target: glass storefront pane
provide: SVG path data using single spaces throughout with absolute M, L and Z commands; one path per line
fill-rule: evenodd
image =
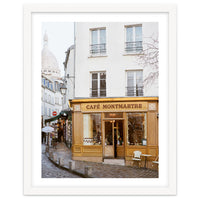
M 131 145 L 142 145 L 142 141 L 145 139 L 147 139 L 146 136 L 146 114 L 132 113 L 128 113 L 128 144 Z
M 122 146 L 123 144 L 124 139 L 123 136 L 123 120 L 116 120 L 114 123 L 114 133 L 117 134 L 117 144 L 118 146 Z
M 113 136 L 112 127 L 112 123 L 110 122 L 105 122 L 105 145 L 113 145 Z
M 101 143 L 101 114 L 84 114 L 83 117 L 83 144 L 86 145 L 100 145 Z

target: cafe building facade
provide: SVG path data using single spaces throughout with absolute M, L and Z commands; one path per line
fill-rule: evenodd
M 149 82 L 152 84 L 146 84 L 145 80 L 155 72 L 152 70 L 159 69 L 154 59 L 155 67 L 148 64 L 144 65 L 137 60 L 144 52 L 145 44 L 152 41 L 149 38 L 158 34 L 158 23 L 140 23 L 122 22 L 118 23 L 100 22 L 76 22 L 75 25 L 74 65 L 67 65 L 67 68 L 73 68 L 73 74 L 67 74 L 68 77 L 74 77 L 73 96 L 69 103 L 72 113 L 72 160 L 79 160 L 97 162 L 104 162 L 105 159 L 123 159 L 126 165 L 133 165 L 132 159 L 134 151 L 138 150 L 145 154 L 152 155 L 148 158 L 147 167 L 151 167 L 151 161 L 158 157 L 159 145 L 158 131 L 159 109 L 158 84 L 158 77 L 154 77 Z M 66 82 L 71 82 L 70 78 Z
M 120 159 L 124 159 L 126 165 L 132 165 L 133 152 L 137 150 L 141 151 L 144 154 L 149 154 L 153 156 L 149 161 L 158 156 L 158 114 L 159 102 L 157 97 L 129 97 L 125 98 L 82 99 L 75 99 L 70 102 L 73 109 L 72 115 L 73 127 L 73 137 L 72 160 L 82 160 L 96 162 L 103 162 L 105 158 Z M 151 163 L 149 162 L 148 166 L 151 167 Z

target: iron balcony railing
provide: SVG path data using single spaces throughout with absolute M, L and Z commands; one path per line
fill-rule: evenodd
M 143 50 L 143 46 L 142 41 L 138 41 L 134 42 L 125 42 L 125 51 L 128 52 L 141 52 Z
M 139 86 L 135 87 L 126 87 L 126 96 L 143 96 L 143 86 L 137 87 Z
M 94 44 L 90 45 L 90 53 L 93 54 L 105 54 L 106 52 L 106 43 L 101 43 L 103 44 Z
M 97 89 L 92 89 L 91 87 L 90 92 L 90 97 L 105 97 L 106 95 L 106 89 L 99 89 L 101 88 Z

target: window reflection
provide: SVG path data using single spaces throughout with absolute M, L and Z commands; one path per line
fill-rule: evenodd
M 116 122 L 115 120 L 114 127 L 115 132 L 117 135 L 117 144 L 118 146 L 122 146 L 123 144 L 123 121 L 121 120 L 117 120 Z
M 105 122 L 105 145 L 113 145 L 113 137 L 112 126 L 112 122 Z
M 146 140 L 146 131 L 145 127 L 146 123 L 146 114 L 132 113 L 128 113 L 128 144 L 131 145 L 142 145 L 142 142 L 145 138 Z
M 84 126 L 83 135 L 83 144 L 86 145 L 100 145 L 101 143 L 101 114 L 84 114 L 83 117 L 83 128 Z

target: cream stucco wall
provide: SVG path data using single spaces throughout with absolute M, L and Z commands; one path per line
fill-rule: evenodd
M 125 51 L 125 26 L 127 25 L 142 24 L 143 32 L 143 42 L 148 41 L 148 37 L 154 36 L 158 35 L 158 23 L 112 23 L 94 23 L 77 22 L 75 25 L 75 91 L 75 97 L 90 97 L 91 79 L 91 72 L 97 72 L 106 71 L 106 83 L 107 97 L 121 97 L 125 96 L 126 78 L 126 70 L 132 70 L 143 69 L 143 78 L 147 76 L 151 69 L 147 67 L 144 68 L 138 63 L 137 58 L 138 55 L 128 54 Z M 90 47 L 91 35 L 90 30 L 94 28 L 103 28 L 104 26 L 106 29 L 106 53 L 104 56 L 100 56 L 92 57 L 90 53 Z M 156 80 L 152 86 L 147 88 L 146 89 L 144 85 L 144 96 L 158 96 L 158 81 Z

